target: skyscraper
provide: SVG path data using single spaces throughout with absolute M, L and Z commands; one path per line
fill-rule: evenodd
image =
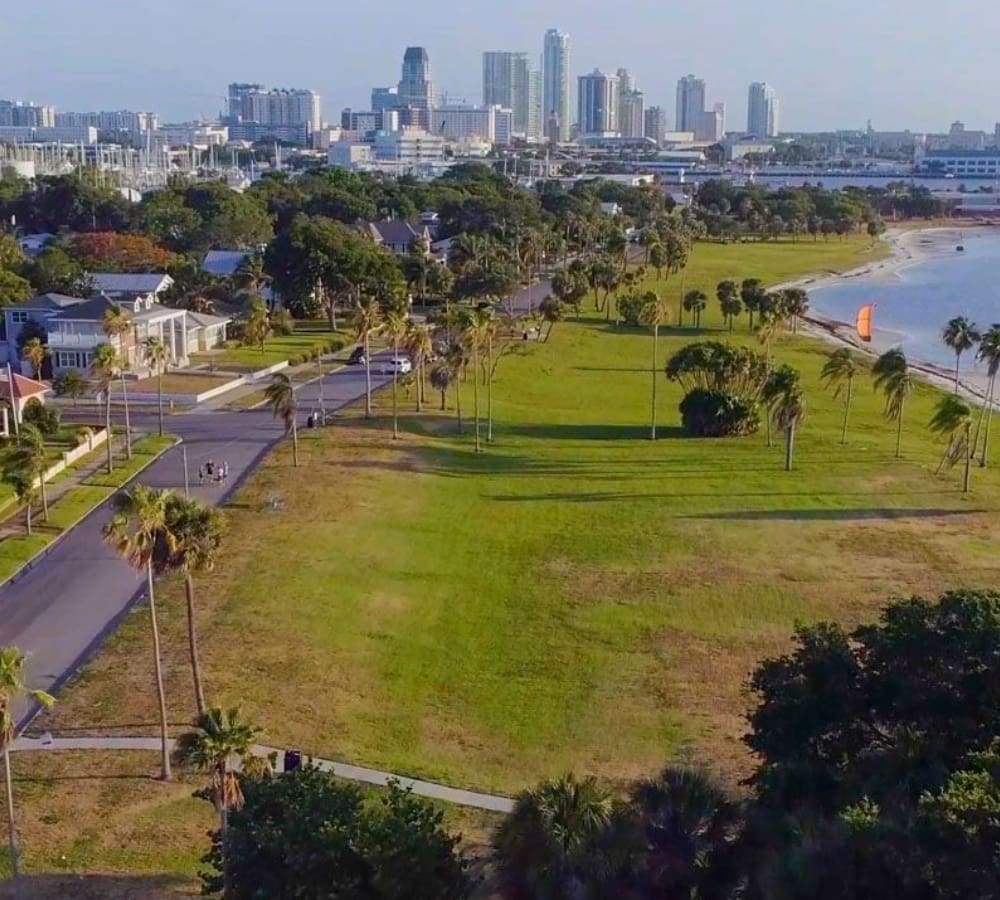
M 756 82 L 749 85 L 748 102 L 747 133 L 761 139 L 775 137 L 779 132 L 778 113 L 778 101 L 774 88 L 764 82 Z
M 570 117 L 570 46 L 568 34 L 561 32 L 556 29 L 550 29 L 545 34 L 543 48 L 543 116 L 545 136 L 552 141 L 569 141 L 571 124 Z
M 616 133 L 618 129 L 618 119 L 619 81 L 617 76 L 607 75 L 595 69 L 593 73 L 578 77 L 578 126 L 581 134 L 597 134 Z
M 538 87 L 538 75 L 531 70 L 527 53 L 506 51 L 488 51 L 483 54 L 483 106 L 496 105 L 513 110 L 513 132 L 532 138 L 539 138 Z
M 652 106 L 645 110 L 644 119 L 644 136 L 653 140 L 659 145 L 663 144 L 668 128 L 666 111 L 662 107 L 656 106 Z
M 690 74 L 678 80 L 676 94 L 676 106 L 675 127 L 677 131 L 686 132 L 698 132 L 702 130 L 702 121 L 705 110 L 705 81 Z
M 404 54 L 400 81 L 398 87 L 399 105 L 404 107 L 408 106 L 416 109 L 427 110 L 434 106 L 435 97 L 433 89 L 428 52 L 422 47 L 408 47 Z
M 616 73 L 618 81 L 618 119 L 615 128 L 622 137 L 633 138 L 643 137 L 644 125 L 643 114 L 644 98 L 643 93 L 636 88 L 634 77 L 627 68 L 619 68 Z

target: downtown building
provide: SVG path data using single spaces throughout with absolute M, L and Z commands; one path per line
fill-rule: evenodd
M 687 75 L 678 81 L 676 92 L 676 105 L 675 126 L 676 132 L 693 133 L 697 142 L 718 142 L 725 136 L 725 105 L 720 103 L 715 104 L 712 110 L 706 110 L 706 90 L 704 80 L 693 75 Z
M 400 111 L 400 122 L 408 126 L 427 129 L 430 125 L 430 110 L 434 107 L 436 100 L 431 73 L 429 55 L 424 47 L 411 46 L 405 49 L 401 70 L 401 76 L 397 89 L 397 107 Z
M 299 89 L 278 89 L 266 90 L 263 85 L 248 83 L 231 83 L 228 88 L 227 101 L 228 109 L 224 124 L 228 125 L 230 139 L 251 141 L 276 140 L 305 145 L 310 143 L 314 134 L 320 131 L 322 124 L 320 95 L 316 91 Z
M 120 110 L 116 111 L 82 112 L 56 112 L 55 117 L 55 127 L 76 128 L 96 127 L 101 138 L 116 142 L 129 143 L 137 147 L 143 146 L 160 127 L 160 119 L 155 113 Z
M 659 106 L 653 106 L 646 109 L 644 115 L 644 125 L 643 136 L 652 140 L 659 146 L 663 144 L 668 130 L 668 123 L 666 110 Z
M 531 67 L 527 52 L 488 51 L 483 53 L 483 77 L 482 98 L 484 107 L 496 106 L 513 111 L 513 132 L 529 140 L 539 140 L 542 135 L 542 123 L 541 74 Z
M 512 142 L 514 127 L 514 111 L 495 104 L 488 106 L 452 105 L 435 107 L 431 112 L 431 132 L 449 141 L 467 143 L 482 142 L 501 147 L 509 146 Z
M 12 128 L 56 128 L 56 115 L 54 107 L 9 100 L 0 100 L 0 126 Z
M 618 119 L 617 130 L 622 138 L 640 138 L 644 136 L 644 97 L 643 92 L 637 89 L 632 75 L 627 68 L 619 68 L 617 72 L 618 84 Z
M 749 86 L 748 99 L 747 134 L 760 139 L 775 138 L 779 132 L 778 107 L 778 101 L 774 88 L 763 82 L 754 82 Z
M 609 136 L 618 134 L 619 116 L 619 76 L 605 74 L 595 69 L 593 73 L 578 77 L 578 127 L 580 136 L 597 135 Z
M 543 45 L 542 88 L 542 122 L 545 139 L 554 142 L 566 142 L 570 140 L 571 133 L 570 62 L 570 44 L 569 35 L 553 28 L 545 33 Z

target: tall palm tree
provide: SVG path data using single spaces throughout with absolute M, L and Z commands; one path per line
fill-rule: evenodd
M 195 769 L 210 775 L 209 791 L 219 817 L 223 880 L 223 898 L 231 895 L 226 854 L 229 811 L 242 808 L 244 800 L 239 777 L 233 767 L 234 763 L 241 764 L 252 756 L 253 741 L 260 729 L 244 721 L 238 708 L 226 710 L 214 707 L 200 713 L 194 723 L 195 728 L 178 736 L 172 757 L 179 767 Z
M 730 333 L 732 332 L 735 318 L 740 315 L 743 309 L 743 305 L 736 282 L 730 280 L 725 280 L 718 283 L 716 294 L 724 318 L 728 325 Z
M 461 382 L 468 363 L 467 349 L 462 341 L 457 341 L 449 348 L 446 358 L 446 363 L 453 373 L 452 382 L 455 387 L 457 430 L 459 434 L 464 434 L 461 398 Z
M 155 490 L 138 484 L 134 489 L 120 492 L 115 499 L 115 513 L 104 529 L 105 540 L 114 547 L 136 571 L 145 569 L 153 643 L 154 666 L 159 706 L 161 737 L 161 780 L 170 780 L 171 775 L 166 704 L 162 672 L 159 631 L 157 623 L 154 586 L 154 559 L 158 547 L 165 547 L 168 554 L 173 552 L 175 541 L 167 526 L 167 508 L 172 492 L 168 490 Z
M 164 435 L 162 381 L 169 357 L 167 349 L 162 339 L 158 336 L 151 336 L 146 338 L 143 344 L 143 352 L 146 362 L 157 375 L 158 430 L 160 436 Z
M 993 324 L 983 335 L 977 356 L 979 360 L 986 363 L 989 380 L 986 401 L 983 408 L 986 418 L 983 445 L 980 460 L 980 466 L 985 468 L 988 464 L 988 454 L 993 408 L 996 397 L 995 390 L 998 372 L 1000 368 L 1000 324 Z M 973 453 L 978 445 L 979 426 L 977 426 L 975 445 L 973 449 Z
M 658 368 L 658 338 L 660 325 L 667 319 L 668 311 L 665 303 L 655 291 L 647 291 L 642 296 L 639 316 L 641 324 L 652 328 L 653 335 L 652 350 L 651 385 L 651 411 L 650 440 L 657 441 L 657 385 L 659 373 Z
M 430 370 L 430 380 L 432 387 L 440 392 L 440 410 L 445 412 L 447 392 L 457 375 L 447 361 L 441 361 Z
M 950 320 L 942 332 L 943 341 L 955 354 L 956 359 L 954 383 L 954 392 L 957 393 L 959 388 L 959 370 L 961 357 L 964 352 L 971 349 L 980 342 L 982 336 L 976 325 L 961 315 Z
M 49 462 L 46 450 L 45 437 L 36 426 L 25 421 L 20 427 L 16 449 L 11 455 L 15 462 L 30 476 L 33 483 L 37 481 L 41 498 L 43 514 L 43 521 L 48 521 L 48 508 L 45 476 Z
M 111 343 L 101 342 L 92 353 L 90 368 L 97 380 L 98 390 L 105 394 L 105 418 L 107 457 L 107 470 L 110 475 L 113 470 L 111 410 L 112 406 L 111 387 L 113 381 L 117 376 L 120 364 L 117 353 Z
M 272 375 L 271 381 L 265 392 L 265 400 L 271 407 L 275 418 L 280 418 L 284 424 L 286 436 L 291 435 L 293 450 L 293 466 L 297 467 L 299 463 L 297 431 L 297 403 L 293 385 L 288 375 L 282 372 Z
M 693 313 L 693 323 L 695 328 L 701 328 L 701 315 L 707 304 L 707 297 L 703 291 L 696 289 L 684 293 L 683 306 L 684 310 Z
M 9 840 L 13 878 L 18 878 L 20 874 L 20 850 L 17 836 L 9 748 L 15 737 L 16 725 L 12 708 L 19 700 L 26 698 L 49 707 L 55 702 L 53 697 L 41 690 L 27 688 L 24 681 L 24 670 L 25 656 L 17 647 L 9 646 L 0 649 L 0 745 L 3 751 L 3 756 Z
M 32 367 L 34 378 L 38 380 L 41 376 L 44 363 L 50 352 L 40 339 L 36 337 L 26 341 L 22 349 L 21 358 L 29 363 Z
M 833 390 L 833 396 L 836 400 L 843 391 L 845 395 L 845 403 L 841 442 L 843 446 L 847 441 L 848 424 L 853 391 L 853 382 L 858 368 L 854 358 L 849 348 L 845 347 L 837 350 L 829 356 L 821 373 L 821 378 L 825 385 Z
M 471 353 L 473 372 L 474 430 L 476 454 L 482 452 L 480 417 L 479 386 L 480 356 L 485 339 L 483 310 L 477 309 L 473 314 L 464 316 L 461 342 Z
M 14 451 L 6 454 L 3 462 L 2 475 L 3 482 L 10 485 L 14 490 L 18 500 L 25 506 L 26 513 L 25 528 L 26 535 L 30 537 L 32 533 L 32 508 L 37 496 L 36 480 L 33 467 L 19 447 Z
M 379 331 L 382 326 L 382 315 L 378 301 L 371 296 L 361 296 L 358 300 L 353 319 L 354 328 L 357 341 L 363 344 L 365 361 L 366 383 L 365 418 L 372 418 L 372 404 L 370 338 Z
M 884 415 L 888 420 L 897 422 L 897 434 L 895 456 L 901 459 L 901 437 L 905 403 L 906 399 L 913 387 L 913 381 L 905 355 L 901 349 L 895 348 L 881 355 L 873 365 L 872 371 L 875 389 L 883 392 L 885 396 L 885 404 Z
M 772 424 L 777 406 L 785 395 L 799 390 L 800 380 L 799 373 L 792 367 L 788 365 L 783 365 L 770 372 L 763 386 L 760 399 L 766 411 L 766 423 L 767 447 L 773 446 L 772 433 Z
M 399 375 L 395 360 L 398 358 L 401 342 L 405 339 L 409 325 L 409 319 L 407 315 L 398 309 L 390 309 L 385 316 L 383 322 L 383 328 L 392 346 L 393 362 L 392 389 L 392 435 L 394 440 L 399 438 L 398 421 L 398 379 Z
M 945 395 L 939 402 L 929 425 L 931 431 L 948 439 L 948 443 L 935 474 L 940 472 L 945 465 L 953 466 L 960 460 L 964 461 L 963 492 L 967 493 L 971 490 L 972 428 L 972 410 L 965 401 L 954 395 Z
M 513 811 L 498 827 L 493 840 L 502 895 L 512 897 L 559 898 L 598 897 L 604 868 L 606 847 L 614 818 L 614 809 L 610 796 L 593 778 L 577 779 L 571 775 L 521 794 L 516 800 Z
M 125 375 L 130 365 L 130 361 L 127 337 L 133 332 L 133 325 L 130 315 L 122 308 L 115 305 L 106 310 L 103 318 L 102 327 L 109 339 L 118 338 L 119 377 L 123 398 L 123 405 L 126 455 L 127 460 L 132 458 L 132 450 L 130 420 L 126 380 Z
M 795 433 L 805 416 L 805 406 L 802 393 L 797 387 L 781 394 L 775 406 L 773 414 L 775 425 L 778 429 L 784 431 L 786 440 L 785 471 L 792 471 Z
M 642 847 L 642 862 L 639 880 L 643 897 L 704 897 L 727 896 L 740 874 L 733 864 L 741 831 L 740 807 L 728 797 L 723 789 L 702 772 L 687 768 L 667 767 L 655 778 L 642 781 L 631 790 L 631 805 L 637 817 Z
M 548 326 L 544 339 L 546 344 L 550 337 L 555 323 L 561 320 L 563 316 L 563 304 L 558 298 L 552 295 L 548 295 L 539 303 L 538 312 L 542 319 Z
M 412 361 L 416 376 L 416 411 L 420 413 L 426 400 L 425 390 L 426 374 L 426 365 L 434 350 L 430 330 L 426 325 L 416 324 L 412 320 L 408 320 L 407 330 L 403 340 L 403 346 L 407 354 Z
M 205 712 L 206 706 L 200 668 L 195 611 L 194 574 L 212 571 L 214 567 L 222 541 L 225 524 L 225 518 L 222 512 L 195 499 L 174 495 L 169 498 L 166 513 L 166 529 L 173 537 L 172 551 L 162 541 L 154 563 L 159 572 L 174 570 L 183 572 L 185 582 L 189 651 L 197 710 L 201 714 Z

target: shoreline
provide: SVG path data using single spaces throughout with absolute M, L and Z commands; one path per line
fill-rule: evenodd
M 809 292 L 851 279 L 863 279 L 873 283 L 898 277 L 901 272 L 910 267 L 949 256 L 964 239 L 980 235 L 1000 235 L 1000 226 L 970 223 L 949 226 L 911 227 L 890 228 L 881 238 L 889 245 L 891 254 L 887 259 L 862 265 L 842 273 L 813 274 L 774 286 L 769 289 L 805 288 Z M 854 324 L 811 312 L 803 320 L 802 333 L 839 346 L 846 346 L 873 359 L 879 355 L 878 351 L 858 338 Z M 939 388 L 950 390 L 954 389 L 954 372 L 941 365 L 917 358 L 909 360 L 910 368 L 923 380 Z M 981 406 L 987 397 L 988 377 L 964 372 L 959 380 L 959 394 Z

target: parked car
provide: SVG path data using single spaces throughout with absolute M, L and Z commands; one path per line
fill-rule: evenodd
M 364 347 L 360 346 L 354 349 L 347 360 L 347 365 L 364 365 L 366 362 Z
M 381 362 L 380 371 L 383 374 L 390 375 L 394 374 L 401 375 L 406 374 L 412 371 L 412 364 L 409 358 L 400 356 L 387 358 Z

